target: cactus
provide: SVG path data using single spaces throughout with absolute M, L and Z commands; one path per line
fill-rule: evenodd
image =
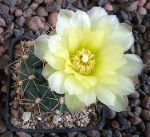
M 22 85 L 22 88 L 27 99 L 32 100 L 34 100 L 35 104 L 32 106 L 30 106 L 30 108 L 39 106 L 38 107 L 44 110 L 52 112 L 58 110 L 59 110 L 63 112 L 69 111 L 68 110 L 64 102 L 64 95 L 60 95 L 51 90 L 46 79 L 41 75 L 45 63 L 38 59 L 34 54 L 34 46 L 31 46 L 30 50 L 29 50 L 28 54 L 26 54 L 22 55 L 21 67 L 19 76 L 20 78 L 19 84 Z

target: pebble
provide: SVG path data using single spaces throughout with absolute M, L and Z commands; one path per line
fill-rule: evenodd
M 30 8 L 26 9 L 23 13 L 23 16 L 26 17 L 31 17 L 32 15 L 33 10 Z
M 0 14 L 4 15 L 2 14 L 8 14 L 9 12 L 9 7 L 7 5 L 0 3 Z
M 145 109 L 143 109 L 141 113 L 141 117 L 145 120 L 150 121 L 150 111 Z
M 138 9 L 138 13 L 141 15 L 146 15 L 147 14 L 147 10 L 143 7 L 139 7 Z
M 137 116 L 140 116 L 142 109 L 142 108 L 138 106 L 136 107 L 135 108 L 135 113 L 133 113 Z
M 15 16 L 18 17 L 22 15 L 23 13 L 21 9 L 17 9 L 15 12 Z
M 61 5 L 54 1 L 54 2 L 51 3 L 46 5 L 46 11 L 49 12 L 57 12 L 61 9 Z
M 148 2 L 145 7 L 146 9 L 150 10 L 150 2 Z
M 135 91 L 136 92 L 134 92 L 128 96 L 129 98 L 134 99 L 138 99 L 139 97 L 139 93 Z
M 0 136 L 1 137 L 13 137 L 13 134 L 9 131 L 6 132 L 1 135 Z
M 51 4 L 54 0 L 44 0 L 44 4 L 47 5 L 47 4 Z
M 141 118 L 137 116 L 134 116 L 130 118 L 130 121 L 132 125 L 137 125 L 141 122 Z
M 0 122 L 0 133 L 4 133 L 7 129 L 5 124 L 1 121 Z
M 149 50 L 145 52 L 144 52 L 143 56 L 143 60 L 145 64 L 150 64 L 150 50 Z
M 6 25 L 6 23 L 4 19 L 0 17 L 0 25 L 1 27 L 5 27 Z
M 142 101 L 142 107 L 147 109 L 150 110 L 150 97 L 147 96 L 146 95 Z
M 120 127 L 119 123 L 117 123 L 119 122 L 114 120 L 111 122 L 111 126 L 115 129 L 119 129 Z
M 139 6 L 143 7 L 147 1 L 148 0 L 138 0 L 138 6 Z
M 134 1 L 131 3 L 122 3 L 120 4 L 120 8 L 126 11 L 130 11 L 128 12 L 135 11 L 136 10 L 138 5 L 138 1 Z
M 56 24 L 58 12 L 52 12 L 54 13 L 50 13 L 48 16 L 48 22 L 51 27 L 54 28 Z
M 131 99 L 133 100 L 129 100 L 131 101 L 129 102 L 131 107 L 135 107 L 139 105 L 141 103 L 140 99 Z
M 38 8 L 39 4 L 34 2 L 30 5 L 30 8 L 34 10 Z
M 7 14 L 2 16 L 5 20 L 7 24 L 11 24 L 14 19 L 14 16 L 11 14 Z
M 112 130 L 108 130 L 110 129 L 106 130 L 102 130 L 102 131 L 101 133 L 102 137 L 112 137 L 113 133 L 112 134 Z
M 42 16 L 43 17 L 48 16 L 48 14 L 45 9 L 44 7 L 39 7 L 36 12 L 36 13 L 38 16 Z
M 77 137 L 88 137 L 84 134 L 79 132 L 76 136 Z
M 17 25 L 22 26 L 23 26 L 25 22 L 25 18 L 22 16 L 18 17 L 17 17 L 16 21 Z
M 38 16 L 35 16 L 31 18 L 27 23 L 28 27 L 32 30 L 34 31 L 43 30 L 44 28 L 44 24 Z
M 145 133 L 145 137 L 150 137 L 150 122 L 147 122 L 146 124 Z
M 0 29 L 0 34 L 2 34 L 4 30 L 1 26 Z
M 16 5 L 17 0 L 4 0 L 4 3 L 9 6 L 13 6 Z
M 87 137 L 100 137 L 100 132 L 97 130 L 89 130 L 89 132 L 88 130 L 86 134 L 89 136 Z
M 103 7 L 108 11 L 113 11 L 113 6 L 109 3 L 108 3 Z
M 23 132 L 16 132 L 17 137 L 31 137 L 31 135 L 27 133 Z
M 122 135 L 120 131 L 118 130 L 114 130 L 114 134 L 113 132 L 114 137 L 122 137 Z
M 34 0 L 35 3 L 41 4 L 43 1 L 44 0 Z
M 68 137 L 75 137 L 77 134 L 77 132 L 69 132 L 67 133 Z

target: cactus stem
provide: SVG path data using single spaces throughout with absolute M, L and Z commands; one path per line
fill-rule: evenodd
M 58 100 L 58 99 L 46 97 L 47 98 L 51 100 L 59 101 Z
M 39 90 L 34 80 L 33 81 L 33 82 L 38 92 L 39 92 Z
M 26 76 L 28 76 L 28 75 L 18 70 L 13 67 L 11 68 L 18 72 Z
M 30 82 L 31 81 L 28 81 L 24 89 L 24 93 L 25 92 Z
M 56 107 L 57 109 L 57 107 L 59 104 L 60 103 L 56 104 L 52 110 L 50 111 L 53 111 Z

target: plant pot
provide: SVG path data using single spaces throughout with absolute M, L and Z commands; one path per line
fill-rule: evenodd
M 52 128 L 54 129 L 48 128 L 50 129 L 38 128 L 33 129 L 31 128 L 22 128 L 12 124 L 10 120 L 11 120 L 11 115 L 10 104 L 12 91 L 11 86 L 13 81 L 12 76 L 11 69 L 11 65 L 9 65 L 8 72 L 9 72 L 8 77 L 8 90 L 6 106 L 5 113 L 4 117 L 9 130 L 13 132 L 36 132 L 49 133 L 53 133 L 68 132 L 72 132 L 85 131 L 89 130 L 102 129 L 105 123 L 106 117 L 106 108 L 103 104 L 101 111 L 97 111 L 101 113 L 96 115 L 101 115 L 100 121 L 98 121 L 98 122 L 95 126 L 91 127 L 82 127 L 62 128 Z M 9 64 L 12 64 L 13 60 L 14 49 L 16 45 L 19 41 L 30 41 L 30 39 L 34 39 L 38 37 L 36 36 L 20 36 L 14 39 L 10 42 L 9 53 Z

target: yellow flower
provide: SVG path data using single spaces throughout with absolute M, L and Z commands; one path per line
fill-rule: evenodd
M 56 25 L 56 35 L 51 36 L 43 35 L 39 37 L 36 41 L 35 46 L 35 52 L 36 56 L 43 60 L 47 62 L 47 63 L 43 70 L 43 75 L 48 81 L 50 85 L 52 90 L 59 94 L 65 94 L 65 101 L 67 106 L 69 110 L 73 112 L 81 110 L 84 107 L 96 102 L 96 98 L 97 99 L 112 109 L 119 112 L 125 110 L 128 104 L 127 95 L 135 91 L 133 81 L 132 82 L 133 77 L 141 72 L 143 64 L 141 60 L 137 55 L 131 54 L 123 54 L 133 45 L 134 39 L 131 28 L 128 24 L 120 23 L 115 15 L 108 15 L 104 9 L 99 7 L 95 7 L 86 13 L 86 12 L 78 10 L 75 12 L 68 10 L 63 9 L 59 12 Z

